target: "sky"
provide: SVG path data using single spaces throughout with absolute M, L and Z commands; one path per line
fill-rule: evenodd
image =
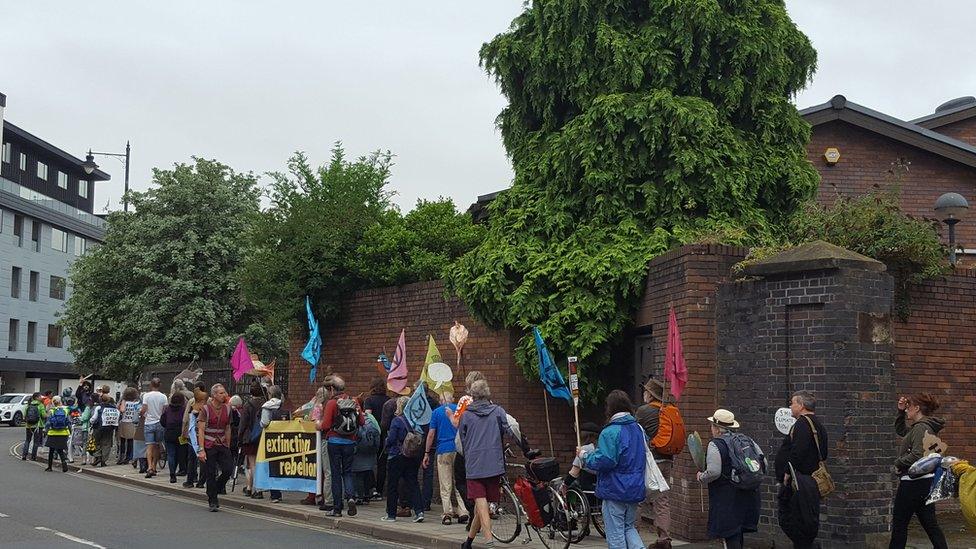
M 390 187 L 400 208 L 408 211 L 419 198 L 451 197 L 462 211 L 479 196 L 510 186 L 512 171 L 493 121 L 505 104 L 494 82 L 478 65 L 480 45 L 502 31 L 522 9 L 522 0 L 443 1 L 404 2 L 391 0 L 258 2 L 253 0 L 133 2 L 35 0 L 3 3 L 0 39 L 0 92 L 7 94 L 6 119 L 82 159 L 86 151 L 123 152 L 127 139 L 132 143 L 131 185 L 136 191 L 149 188 L 153 167 L 166 168 L 195 156 L 216 159 L 241 172 L 284 171 L 288 157 L 296 150 L 305 151 L 316 165 L 327 161 L 334 142 L 341 141 L 350 157 L 358 157 L 380 148 L 396 155 Z M 906 120 L 926 114 L 948 99 L 976 93 L 976 41 L 972 40 L 976 1 L 940 0 L 920 9 L 918 2 L 903 0 L 787 0 L 789 13 L 818 49 L 818 71 L 810 85 L 795 98 L 800 108 L 825 102 L 836 95 Z M 96 211 L 120 209 L 123 174 L 121 163 L 110 157 L 96 159 L 112 179 L 95 187 Z

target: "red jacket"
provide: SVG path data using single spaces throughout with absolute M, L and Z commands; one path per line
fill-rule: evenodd
M 326 438 L 337 438 L 349 440 L 354 442 L 358 440 L 356 433 L 350 434 L 349 435 L 337 433 L 333 428 L 336 422 L 338 414 L 338 400 L 351 397 L 343 393 L 329 399 L 326 403 L 319 426 L 320 430 L 326 432 Z M 365 425 L 365 417 L 363 412 L 357 404 L 358 418 L 356 423 L 360 426 Z

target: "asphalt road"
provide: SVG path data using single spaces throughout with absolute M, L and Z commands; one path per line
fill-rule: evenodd
M 0 548 L 103 548 L 107 549 L 196 547 L 211 546 L 239 549 L 254 548 L 326 546 L 356 549 L 399 546 L 368 539 L 339 534 L 327 529 L 223 507 L 219 513 L 209 513 L 205 503 L 72 473 L 45 472 L 41 464 L 21 461 L 10 456 L 9 448 L 23 440 L 23 429 L 2 426 L 0 433 Z

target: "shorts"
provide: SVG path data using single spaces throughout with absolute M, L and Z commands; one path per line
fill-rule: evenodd
M 148 445 L 158 443 L 162 444 L 164 442 L 165 428 L 159 423 L 144 426 L 144 433 L 145 443 Z
M 484 498 L 490 503 L 496 503 L 500 501 L 500 476 L 479 479 L 466 479 L 467 498 L 473 501 L 479 498 Z

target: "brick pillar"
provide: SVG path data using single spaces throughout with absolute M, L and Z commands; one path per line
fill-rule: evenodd
M 817 411 L 829 434 L 828 465 L 839 490 L 823 502 L 819 538 L 824 547 L 872 546 L 886 544 L 893 485 L 890 469 L 895 451 L 891 426 L 894 395 L 890 314 L 893 284 L 882 263 L 821 242 L 802 246 L 746 268 L 746 274 L 761 278 L 723 284 L 719 289 L 717 311 L 718 380 L 721 403 L 736 414 L 744 432 L 756 439 L 771 461 L 783 440 L 772 422 L 776 409 L 786 406 L 793 390 L 813 390 L 818 398 Z M 772 479 L 762 487 L 763 504 L 759 538 L 769 541 L 783 537 L 775 517 L 775 484 Z

